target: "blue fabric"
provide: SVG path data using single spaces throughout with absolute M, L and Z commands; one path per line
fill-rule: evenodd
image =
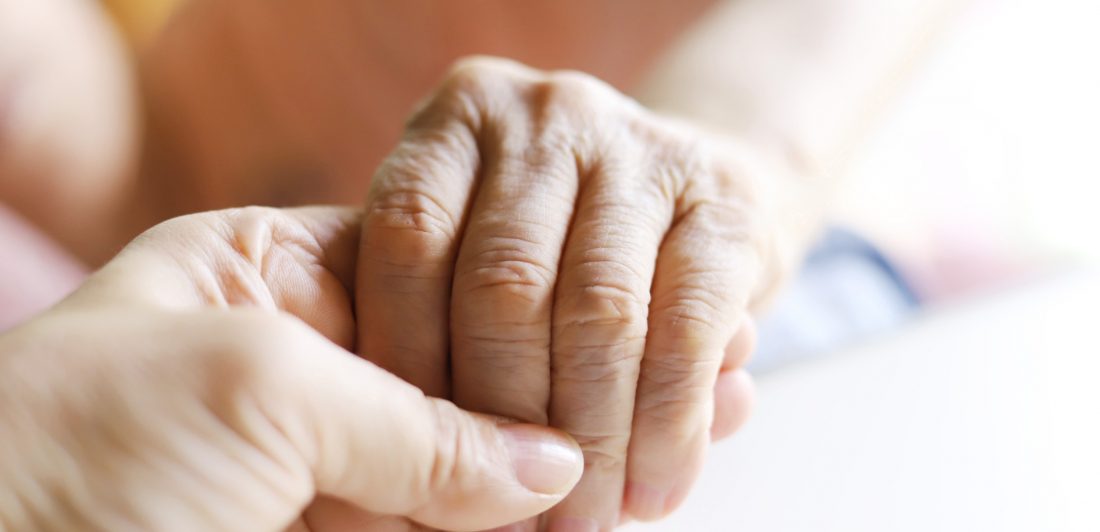
M 777 300 L 773 310 L 761 318 L 759 325 L 759 344 L 749 369 L 756 372 L 768 371 L 789 363 L 819 356 L 843 346 L 884 332 L 907 320 L 920 307 L 920 301 L 904 278 L 887 258 L 869 242 L 848 230 L 834 228 L 829 230 L 810 253 L 798 275 Z

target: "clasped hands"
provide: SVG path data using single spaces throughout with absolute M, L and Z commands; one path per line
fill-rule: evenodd
M 15 436 L 1 442 L 0 471 L 13 480 L 15 497 L 0 492 L 0 524 L 48 529 L 265 530 L 478 530 L 520 522 L 518 530 L 609 530 L 626 518 L 651 519 L 665 515 L 683 500 L 702 465 L 709 441 L 735 431 L 751 407 L 751 381 L 740 367 L 752 348 L 754 330 L 747 309 L 774 278 L 773 235 L 765 177 L 736 144 L 653 114 L 599 81 L 578 73 L 537 71 L 507 61 L 477 57 L 458 64 L 410 121 L 400 143 L 378 171 L 363 209 L 322 207 L 285 210 L 250 208 L 184 216 L 144 233 L 64 303 L 0 339 L 0 426 Z

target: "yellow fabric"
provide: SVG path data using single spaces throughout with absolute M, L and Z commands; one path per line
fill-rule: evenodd
M 183 0 L 102 0 L 102 3 L 112 15 L 132 46 L 137 47 L 148 43 L 161 28 L 163 24 L 175 7 L 180 4 Z

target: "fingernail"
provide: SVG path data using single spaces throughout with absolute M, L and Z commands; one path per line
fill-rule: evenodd
M 628 510 L 631 515 L 639 519 L 646 520 L 658 519 L 664 516 L 668 497 L 667 492 L 647 485 L 634 482 L 628 482 L 625 495 Z
M 534 492 L 547 495 L 559 495 L 568 492 L 580 478 L 583 468 L 583 457 L 579 448 L 574 442 L 544 428 L 530 425 L 506 425 L 499 427 L 510 455 L 517 479 L 524 486 Z
M 596 520 L 588 518 L 559 517 L 554 519 L 549 523 L 548 532 L 599 532 L 599 526 Z

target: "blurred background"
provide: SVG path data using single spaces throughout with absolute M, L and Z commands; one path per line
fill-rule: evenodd
M 836 215 L 880 241 L 896 256 L 929 272 L 955 270 L 943 289 L 970 295 L 1028 270 L 1038 271 L 1100 260 L 1100 210 L 1095 207 L 1100 166 L 1096 153 L 1100 107 L 1094 96 L 1100 88 L 1100 69 L 1094 65 L 1100 39 L 1089 25 L 1100 13 L 1091 2 L 1062 1 L 977 1 L 970 3 L 952 23 L 883 122 L 857 157 Z M 983 256 L 1001 258 L 999 267 L 981 260 Z
M 918 296 L 925 311 L 932 312 L 1022 286 L 1075 269 L 1095 267 L 1100 258 L 1100 210 L 1096 204 L 1100 188 L 1100 159 L 1096 155 L 1100 132 L 1100 104 L 1094 96 L 1100 88 L 1100 69 L 1095 66 L 1100 40 L 1090 26 L 1100 12 L 1091 2 L 1063 1 L 976 1 L 959 3 L 960 8 L 932 40 L 926 57 L 915 67 L 882 117 L 865 137 L 844 173 L 842 188 L 830 207 L 829 220 L 865 236 L 893 262 Z M 844 339 L 825 336 L 806 346 L 776 346 L 774 358 L 756 363 L 763 370 L 817 344 L 844 343 Z M 868 331 L 905 322 L 907 313 L 886 313 L 850 330 L 850 338 L 866 337 Z

